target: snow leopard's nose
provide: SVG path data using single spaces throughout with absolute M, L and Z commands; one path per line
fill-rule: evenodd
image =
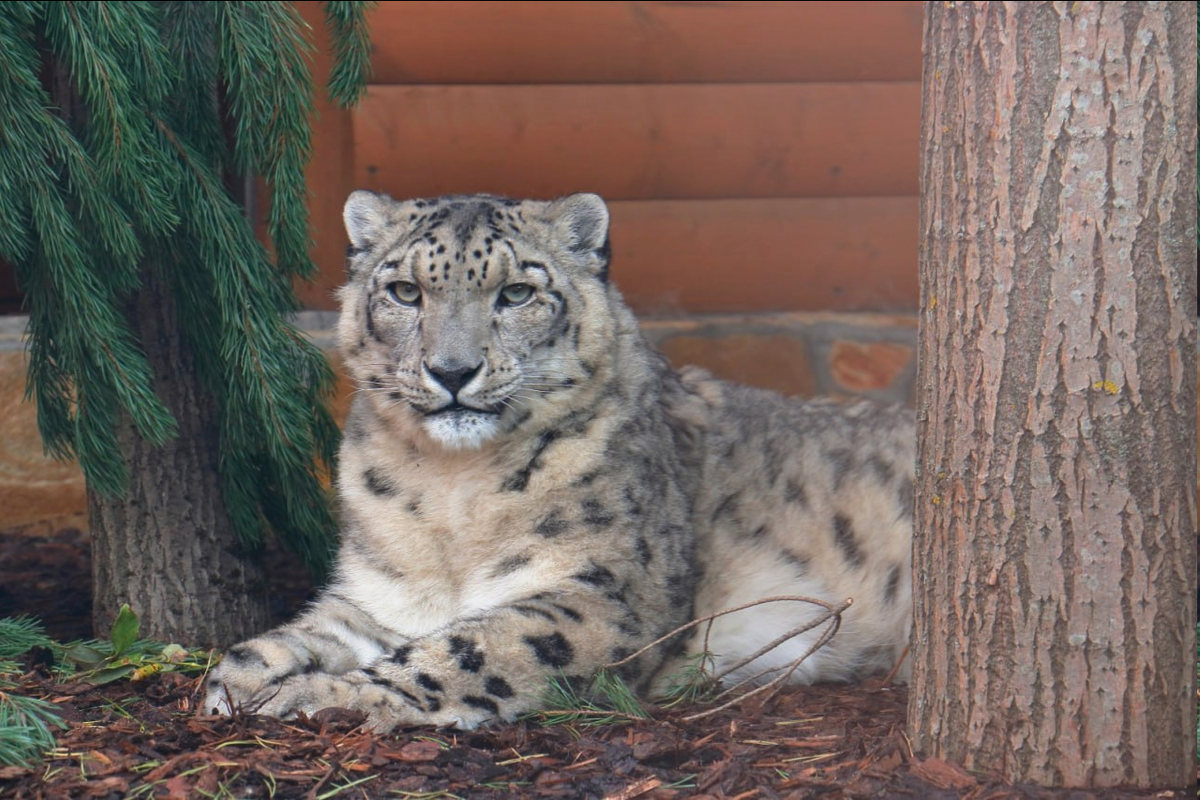
M 425 368 L 434 379 L 438 383 L 450 393 L 452 397 L 456 397 L 459 391 L 477 375 L 482 367 L 481 362 L 473 367 L 447 366 L 436 366 L 426 363 Z

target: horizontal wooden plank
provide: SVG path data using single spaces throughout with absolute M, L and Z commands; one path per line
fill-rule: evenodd
M 882 198 L 668 201 L 629 201 L 610 203 L 614 280 L 632 306 L 641 313 L 655 315 L 706 312 L 905 310 L 917 308 L 917 197 Z M 332 309 L 337 305 L 329 289 L 306 296 L 308 308 Z M 340 264 L 322 266 L 331 283 L 341 278 Z
M 372 88 L 354 118 L 355 171 L 360 186 L 399 196 L 423 196 L 484 191 L 513 196 L 550 196 L 586 189 L 613 199 L 906 195 L 917 192 L 919 112 L 919 83 L 826 83 L 822 84 L 774 84 L 602 86 L 378 86 Z
M 623 202 L 611 203 L 612 275 L 632 307 L 645 315 L 696 312 L 910 310 L 918 307 L 917 264 L 918 199 L 914 197 Z
M 906 2 L 726 2 L 718 3 L 618 2 L 385 2 L 371 15 L 374 81 L 380 83 L 605 83 L 919 80 L 921 67 L 922 3 Z

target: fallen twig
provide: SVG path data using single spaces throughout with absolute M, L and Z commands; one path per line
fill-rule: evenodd
M 715 702 L 773 672 L 781 673 L 769 681 L 710 709 L 683 717 L 684 721 L 692 721 L 720 712 L 739 702 L 762 693 L 776 690 L 785 684 L 801 663 L 832 639 L 840 627 L 842 614 L 852 605 L 854 599 L 848 598 L 836 604 L 805 596 L 772 596 L 703 616 L 685 623 L 620 660 L 605 665 L 602 670 L 611 670 L 621 667 L 681 633 L 703 624 L 707 625 L 704 640 L 704 652 L 708 653 L 708 644 L 713 622 L 719 617 L 768 603 L 779 602 L 804 602 L 819 606 L 825 611 L 772 641 L 713 676 L 713 682 L 719 682 L 735 671 L 744 667 L 794 637 L 824 624 L 829 623 L 809 648 L 801 655 L 786 665 L 769 667 L 726 688 L 710 699 Z

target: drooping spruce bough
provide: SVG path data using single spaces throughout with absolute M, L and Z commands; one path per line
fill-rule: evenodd
M 327 568 L 334 526 L 322 477 L 334 458 L 339 434 L 326 408 L 334 377 L 322 355 L 288 321 L 297 304 L 291 282 L 312 274 L 304 170 L 309 154 L 313 96 L 308 26 L 290 3 L 135 2 L 113 3 L 10 2 L 0 8 L 0 255 L 14 266 L 28 315 L 28 392 L 37 402 L 39 430 L 49 454 L 78 458 L 88 485 L 95 533 L 96 503 L 121 503 L 141 453 L 193 434 L 163 384 L 190 376 L 168 374 L 173 363 L 186 365 L 211 409 L 202 426 L 215 429 L 209 467 L 220 471 L 217 510 L 240 547 L 254 549 L 271 528 L 318 574 Z M 328 89 L 333 102 L 349 106 L 363 91 L 369 56 L 364 2 L 324 3 L 335 59 Z M 146 304 L 170 308 L 167 328 L 147 335 Z M 256 237 L 253 195 L 266 196 L 265 244 Z M 162 346 L 182 348 L 183 359 L 155 360 Z M 139 448 L 135 456 L 121 430 L 124 421 Z

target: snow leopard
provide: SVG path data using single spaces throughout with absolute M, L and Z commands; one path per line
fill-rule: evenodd
M 634 690 L 653 696 L 691 659 L 702 658 L 719 674 L 823 610 L 797 601 L 756 605 L 671 637 L 687 621 L 773 596 L 809 596 L 832 603 L 853 599 L 834 637 L 791 671 L 792 682 L 845 681 L 888 670 L 902 661 L 911 627 L 911 549 L 915 440 L 913 416 L 904 408 L 795 398 L 719 380 L 697 368 L 674 369 L 646 339 L 610 276 L 609 208 L 598 195 L 583 193 L 545 202 L 478 195 L 401 201 L 356 190 L 343 207 L 350 244 L 338 326 L 338 348 L 358 388 L 346 420 L 338 467 L 340 542 L 330 582 L 294 621 L 230 648 L 207 678 L 204 709 L 220 714 L 242 710 L 283 717 L 337 707 L 361 711 L 375 730 L 423 724 L 469 728 L 538 710 L 550 680 L 585 681 L 600 668 L 625 661 L 616 671 Z M 777 674 L 812 648 L 822 628 L 798 634 L 727 675 L 726 682 Z M 725 280 L 739 280 L 734 252 Z M 666 642 L 626 659 L 662 636 Z

